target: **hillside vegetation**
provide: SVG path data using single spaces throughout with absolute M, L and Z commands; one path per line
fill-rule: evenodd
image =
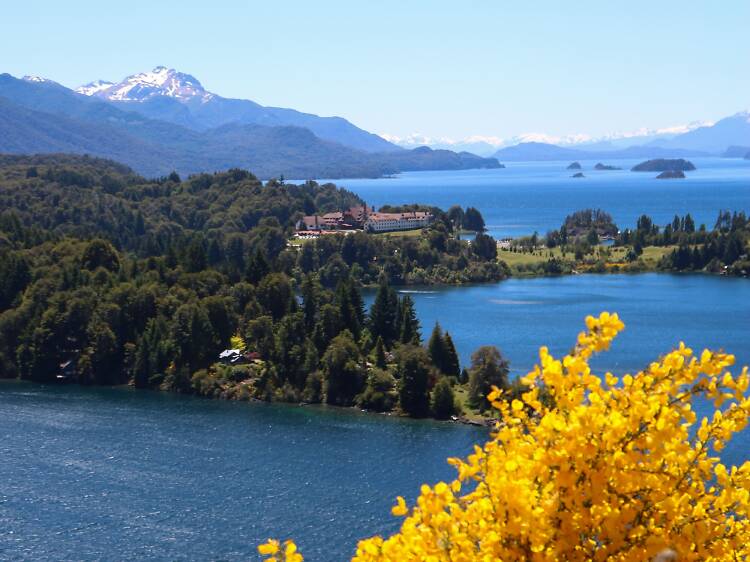
M 483 392 L 489 383 L 507 385 L 507 364 L 493 347 L 478 353 L 476 367 L 462 372 L 450 336 L 436 327 L 426 349 L 410 297 L 399 297 L 391 285 L 414 283 L 461 283 L 504 279 L 508 268 L 496 260 L 495 240 L 480 233 L 473 245 L 452 237 L 453 223 L 438 209 L 432 209 L 437 220 L 417 237 L 373 236 L 363 232 L 328 235 L 295 247 L 287 243 L 296 220 L 304 214 L 323 213 L 362 203 L 356 195 L 330 184 L 261 182 L 249 172 L 237 169 L 182 179 L 176 174 L 148 181 L 121 164 L 84 156 L 0 156 L 0 374 L 43 382 L 62 380 L 90 384 L 122 384 L 226 398 L 316 402 L 425 416 L 447 417 L 460 412 L 452 387 L 460 384 L 473 409 L 486 409 Z M 378 295 L 370 311 L 365 310 L 359 288 L 362 284 L 378 285 Z M 238 350 L 231 361 L 220 361 L 219 353 L 228 348 Z

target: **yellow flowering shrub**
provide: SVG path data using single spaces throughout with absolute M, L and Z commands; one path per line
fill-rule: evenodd
M 454 482 L 422 486 L 416 505 L 410 508 L 400 496 L 392 514 L 404 518 L 400 531 L 389 538 L 375 537 L 363 540 L 357 546 L 355 562 L 566 560 L 648 561 L 668 547 L 681 560 L 746 560 L 750 554 L 750 461 L 737 468 L 723 465 L 717 455 L 731 436 L 744 428 L 750 415 L 749 376 L 747 366 L 735 377 L 726 370 L 734 361 L 733 355 L 705 350 L 698 357 L 683 344 L 634 376 L 593 375 L 588 364 L 593 353 L 606 350 L 623 325 L 616 314 L 603 313 L 597 318 L 589 317 L 573 351 L 559 360 L 544 347 L 540 349 L 540 363 L 522 381 L 529 387 L 520 400 L 507 401 L 496 388 L 489 397 L 501 420 L 489 441 L 464 459 L 448 459 L 458 472 Z M 270 542 L 258 548 L 274 562 L 302 560 L 293 543 Z M 714 402 L 714 415 L 699 420 L 691 404 L 697 396 Z M 549 400 L 539 400 L 542 386 Z

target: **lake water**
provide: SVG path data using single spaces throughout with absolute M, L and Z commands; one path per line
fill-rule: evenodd
M 401 292 L 410 294 L 414 299 L 424 338 L 428 338 L 436 320 L 451 334 L 463 364 L 469 364 L 471 352 L 481 345 L 495 344 L 510 361 L 512 374 L 525 374 L 537 362 L 539 345 L 547 345 L 552 353 L 559 356 L 567 352 L 574 344 L 577 333 L 583 329 L 585 315 L 598 315 L 601 311 L 617 312 L 627 327 L 618 337 L 610 351 L 594 359 L 593 366 L 620 374 L 639 370 L 683 341 L 694 349 L 721 348 L 736 355 L 739 363 L 750 365 L 750 280 L 699 274 L 646 274 L 595 274 L 528 279 L 511 279 L 495 284 L 437 288 L 410 288 Z M 368 306 L 373 297 L 370 292 L 365 295 Z
M 396 531 L 399 520 L 389 514 L 397 494 L 413 499 L 422 483 L 451 478 L 456 472 L 444 462 L 447 456 L 466 455 L 474 442 L 483 441 L 487 432 L 470 426 L 404 419 L 314 407 L 236 403 L 125 389 L 38 386 L 27 383 L 0 381 L 0 560 L 258 560 L 256 546 L 270 537 L 296 538 L 308 560 L 324 562 L 349 559 L 360 537 Z
M 688 173 L 685 180 L 656 180 L 657 173 L 640 173 L 628 171 L 641 160 L 621 160 L 605 162 L 623 168 L 615 171 L 594 171 L 595 161 L 581 161 L 585 179 L 570 178 L 573 172 L 565 169 L 569 162 L 506 163 L 506 169 L 402 173 L 395 178 L 335 180 L 337 184 L 355 192 L 371 205 L 419 203 L 434 205 L 446 210 L 454 204 L 477 207 L 483 214 L 489 233 L 496 237 L 514 237 L 534 233 L 545 234 L 548 230 L 559 228 L 566 216 L 574 211 L 587 208 L 600 208 L 610 213 L 620 228 L 633 227 L 641 214 L 649 214 L 660 226 L 672 221 L 675 214 L 691 214 L 698 225 L 705 223 L 709 228 L 713 227 L 719 210 L 750 211 L 750 161 L 738 159 L 694 158 L 697 170 Z
M 255 560 L 255 546 L 270 536 L 296 538 L 310 561 L 348 560 L 359 537 L 395 531 L 399 522 L 388 512 L 397 494 L 413 500 L 420 484 L 453 477 L 454 472 L 445 462 L 446 457 L 469 453 L 472 443 L 484 441 L 485 431 L 468 426 L 363 414 L 351 410 L 224 402 L 146 391 L 68 386 L 42 386 L 0 380 L 0 559 L 152 559 Z M 628 326 L 609 353 L 596 358 L 594 366 L 620 372 L 639 368 L 683 339 L 696 348 L 723 345 L 747 364 L 750 360 L 750 281 L 701 275 L 638 275 L 592 275 L 505 281 L 495 285 L 415 290 L 413 294 L 425 334 L 437 318 L 451 333 L 465 363 L 472 350 L 481 344 L 497 344 L 510 359 L 513 373 L 525 372 L 534 362 L 538 346 L 544 344 L 560 355 L 572 344 L 586 314 L 618 310 Z M 747 458 L 750 437 L 744 435 L 721 454 L 727 463 L 738 463 Z

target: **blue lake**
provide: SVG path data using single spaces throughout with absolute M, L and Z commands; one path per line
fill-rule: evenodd
M 349 559 L 360 537 L 396 531 L 399 521 L 389 514 L 397 494 L 414 499 L 420 484 L 453 477 L 455 471 L 444 462 L 447 456 L 464 455 L 487 435 L 484 430 L 467 426 L 363 414 L 355 411 L 278 405 L 238 403 L 124 389 L 88 389 L 74 386 L 46 387 L 0 380 L 0 560 L 258 560 L 256 546 L 270 537 L 296 538 L 308 560 L 324 562 Z
M 641 160 L 620 160 L 605 162 L 623 168 L 615 171 L 594 171 L 595 161 L 581 161 L 585 179 L 572 178 L 572 171 L 565 169 L 569 162 L 506 163 L 506 169 L 403 173 L 394 178 L 335 180 L 337 184 L 355 192 L 372 205 L 420 203 L 434 205 L 446 210 L 454 204 L 477 207 L 483 214 L 489 233 L 496 237 L 512 237 L 559 228 L 566 216 L 574 211 L 587 208 L 600 208 L 611 213 L 620 228 L 633 227 L 641 214 L 649 214 L 660 226 L 670 222 L 675 214 L 691 213 L 697 224 L 705 223 L 710 229 L 714 224 L 719 210 L 750 211 L 750 161 L 741 159 L 695 158 L 696 171 L 688 172 L 685 180 L 656 180 L 657 173 L 633 172 L 628 170 Z
M 420 484 L 453 477 L 445 457 L 463 455 L 486 437 L 484 430 L 467 426 L 364 414 L 349 410 L 216 401 L 145 391 L 0 382 L 0 559 L 64 559 L 255 560 L 255 546 L 269 537 L 295 537 L 310 561 L 348 560 L 359 537 L 396 531 L 398 521 L 388 513 L 396 494 L 413 499 Z M 604 310 L 619 311 L 628 326 L 611 351 L 595 359 L 594 366 L 619 371 L 638 369 L 682 339 L 695 348 L 723 345 L 747 364 L 750 360 L 750 282 L 744 279 L 649 274 L 643 275 L 593 275 L 509 281 L 494 285 L 418 290 L 413 293 L 425 333 L 437 318 L 451 333 L 465 362 L 475 346 L 497 344 L 510 359 L 514 374 L 532 366 L 538 346 L 546 343 L 556 355 L 564 353 L 573 342 L 586 314 Z M 721 454 L 728 463 L 746 460 L 750 437 L 744 435 Z

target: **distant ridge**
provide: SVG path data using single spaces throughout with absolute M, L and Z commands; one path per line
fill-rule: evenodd
M 654 146 L 639 146 L 618 150 L 596 151 L 589 151 L 578 149 L 558 146 L 553 144 L 532 142 L 515 145 L 498 150 L 493 156 L 500 161 L 508 162 L 513 161 L 536 161 L 607 160 L 627 158 L 658 158 L 708 156 L 707 152 L 674 148 L 665 148 Z
M 17 79 L 8 74 L 0 74 L 0 153 L 34 153 L 65 152 L 106 157 L 122 162 L 145 176 L 165 175 L 174 170 L 186 174 L 240 167 L 250 169 L 260 178 L 278 177 L 313 178 L 373 177 L 405 171 L 501 167 L 495 158 L 482 158 L 466 153 L 408 150 L 367 152 L 319 138 L 308 127 L 233 123 L 197 130 L 174 122 L 150 118 L 125 106 L 75 92 L 52 81 L 41 79 Z M 167 98 L 156 96 L 154 104 Z

